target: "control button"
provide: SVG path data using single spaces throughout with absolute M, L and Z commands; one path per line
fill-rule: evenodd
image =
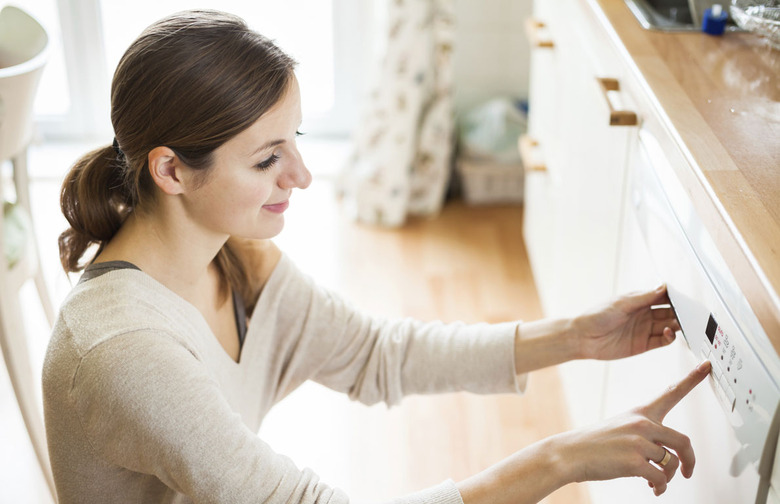
M 713 377 L 715 378 L 716 382 L 720 380 L 722 373 L 718 364 L 715 355 L 711 355 L 707 358 L 710 360 L 711 364 L 711 372 Z
M 708 347 L 706 345 L 704 346 L 703 346 L 701 350 L 701 354 L 703 359 L 708 359 L 710 355 L 710 351 Z
M 719 399 L 728 412 L 732 410 L 732 403 L 729 399 L 724 389 L 718 384 L 716 384 L 715 389 Z
M 726 376 L 724 375 L 722 375 L 719 381 L 720 385 L 724 391 L 726 391 L 730 389 Z
M 736 400 L 736 397 L 733 391 L 728 387 L 723 387 L 721 383 L 713 385 L 719 400 L 722 404 L 726 411 L 730 413 L 734 412 Z
M 734 390 L 729 387 L 725 389 L 726 394 L 730 403 L 731 403 L 732 411 L 735 406 L 736 400 L 736 396 Z

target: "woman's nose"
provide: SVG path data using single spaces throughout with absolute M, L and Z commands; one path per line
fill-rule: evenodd
M 305 165 L 301 156 L 300 153 L 296 152 L 291 162 L 286 166 L 284 171 L 281 175 L 279 181 L 279 186 L 285 189 L 299 188 L 304 189 L 308 187 L 312 180 L 311 174 Z

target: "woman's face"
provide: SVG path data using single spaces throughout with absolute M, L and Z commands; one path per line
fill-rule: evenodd
M 206 182 L 188 195 L 185 199 L 189 214 L 203 227 L 210 232 L 245 238 L 260 239 L 271 238 L 282 230 L 284 223 L 283 213 L 289 204 L 289 199 L 293 188 L 307 188 L 311 181 L 311 175 L 304 164 L 296 145 L 297 130 L 302 120 L 298 82 L 293 78 L 281 100 L 251 126 L 215 150 L 214 163 Z

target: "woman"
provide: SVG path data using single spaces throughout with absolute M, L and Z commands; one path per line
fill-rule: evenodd
M 60 236 L 60 254 L 65 271 L 79 271 L 88 263 L 80 281 L 63 304 L 47 354 L 44 370 L 45 417 L 52 465 L 60 502 L 347 502 L 346 495 L 323 484 L 308 470 L 301 471 L 255 435 L 269 407 L 309 378 L 366 403 L 397 403 L 404 395 L 462 390 L 480 393 L 523 391 L 527 372 L 575 358 L 615 359 L 670 344 L 678 327 L 671 309 L 650 309 L 668 300 L 664 288 L 624 297 L 599 310 L 572 319 L 471 325 L 376 320 L 362 315 L 339 298 L 313 284 L 268 239 L 281 232 L 292 189 L 308 187 L 311 178 L 294 143 L 302 114 L 293 61 L 265 38 L 249 30 L 239 18 L 210 10 L 178 13 L 152 25 L 130 47 L 118 65 L 112 85 L 112 120 L 116 136 L 114 145 L 89 153 L 75 164 L 62 186 L 62 207 L 71 227 Z M 448 481 L 398 502 L 535 502 L 567 482 L 630 476 L 643 476 L 660 495 L 681 463 L 684 476 L 690 476 L 695 459 L 687 437 L 661 425 L 664 414 L 708 373 L 703 365 L 656 401 L 609 423 L 545 439 L 462 483 Z

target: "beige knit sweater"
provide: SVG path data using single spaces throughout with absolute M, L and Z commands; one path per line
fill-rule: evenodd
M 405 395 L 465 390 L 477 393 L 522 392 L 526 378 L 514 376 L 514 338 L 517 324 L 477 325 L 422 323 L 411 320 L 383 321 L 363 315 L 335 295 L 317 286 L 284 255 L 266 284 L 251 318 L 238 364 L 225 353 L 200 313 L 191 305 L 140 270 L 115 270 L 75 286 L 62 307 L 47 354 L 43 374 L 45 420 L 52 466 L 60 503 L 348 503 L 346 494 L 325 484 L 309 469 L 300 470 L 289 458 L 275 452 L 257 434 L 263 417 L 272 406 L 309 378 L 367 404 L 383 401 L 393 406 Z M 463 503 L 453 481 L 398 499 L 397 503 Z

